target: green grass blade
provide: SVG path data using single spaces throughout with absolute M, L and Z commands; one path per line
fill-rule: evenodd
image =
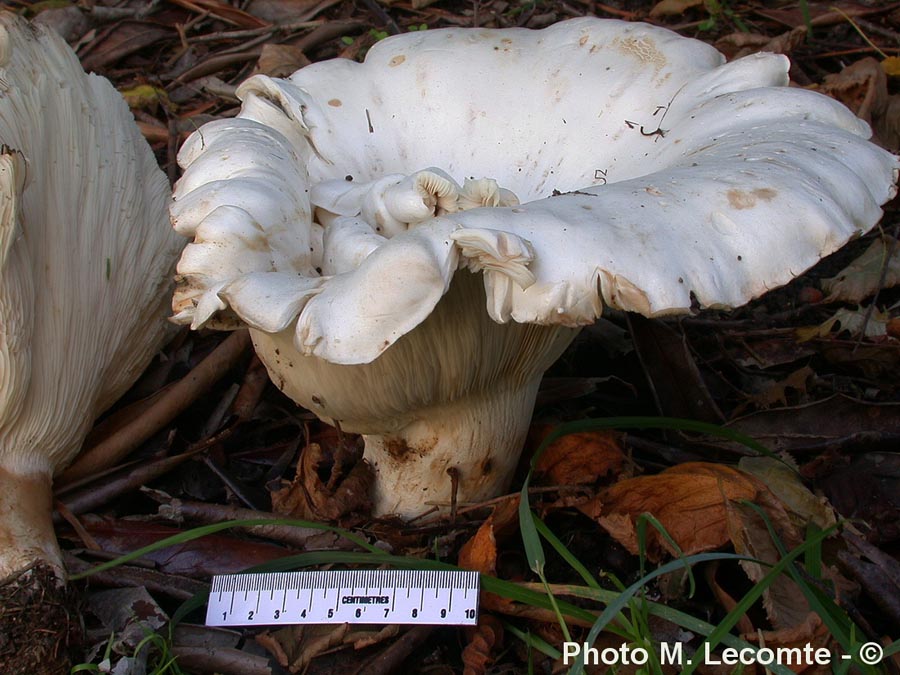
M 630 586 L 611 603 L 607 607 L 594 623 L 585 640 L 588 644 L 593 644 L 601 632 L 608 627 L 611 621 L 620 613 L 647 582 L 659 576 L 676 570 L 682 567 L 686 562 L 691 565 L 712 560 L 745 560 L 759 562 L 749 557 L 736 554 L 716 553 L 703 553 L 687 556 L 682 560 L 675 560 L 665 564 L 641 578 Z M 570 671 L 571 675 L 580 675 L 583 671 L 584 663 L 579 661 Z M 730 625 L 725 631 L 730 630 Z
M 736 624 L 739 620 L 761 596 L 765 589 L 769 587 L 779 575 L 783 574 L 791 564 L 813 546 L 817 545 L 833 532 L 834 528 L 824 530 L 794 549 L 773 565 L 768 573 L 749 590 L 706 639 L 710 649 L 715 648 Z M 699 663 L 693 663 L 683 671 L 684 675 L 692 674 Z M 769 668 L 775 670 L 774 665 Z
M 558 650 L 544 640 L 539 636 L 533 635 L 529 632 L 523 631 L 508 622 L 503 622 L 504 629 L 522 641 L 529 647 L 555 660 L 559 659 L 563 655 Z
M 231 528 L 273 525 L 292 526 L 333 532 L 345 538 L 364 549 L 376 553 L 382 552 L 378 548 L 368 543 L 365 539 L 346 530 L 321 523 L 294 519 L 246 519 L 228 521 L 194 528 L 163 539 L 107 562 L 103 563 L 84 571 L 70 576 L 70 580 L 81 580 L 94 574 L 108 570 L 164 548 L 184 543 Z
M 601 586 L 585 566 L 581 562 L 549 528 L 541 519 L 534 517 L 534 523 L 538 532 L 564 560 L 585 582 L 590 588 L 600 589 Z

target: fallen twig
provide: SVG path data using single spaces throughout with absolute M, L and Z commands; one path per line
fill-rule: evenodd
M 187 375 L 169 388 L 144 414 L 94 446 L 82 452 L 73 464 L 57 480 L 58 484 L 63 485 L 102 471 L 116 463 L 146 440 L 163 428 L 208 390 L 219 379 L 235 365 L 249 346 L 250 340 L 246 330 L 241 330 L 233 333 Z
M 257 519 L 274 520 L 284 517 L 273 513 L 216 504 L 180 500 L 160 491 L 146 488 L 142 491 L 152 499 L 160 504 L 159 512 L 162 517 L 180 523 L 186 520 L 196 523 L 211 524 L 233 520 L 246 520 Z M 258 536 L 304 550 L 309 550 L 310 538 L 315 538 L 315 548 L 320 549 L 323 542 L 323 531 L 318 529 L 277 525 L 261 525 L 247 528 L 237 528 Z M 349 550 L 354 548 L 350 542 L 336 535 L 326 535 L 332 537 L 334 541 L 329 547 L 335 550 Z
M 182 601 L 189 599 L 198 594 L 208 590 L 207 584 L 183 576 L 168 574 L 152 569 L 134 566 L 135 560 L 129 564 L 120 566 L 104 572 L 99 572 L 91 576 L 91 586 L 124 587 L 143 587 L 153 593 L 158 593 Z M 63 552 L 64 562 L 70 574 L 77 574 L 90 569 L 93 565 L 68 552 Z
M 432 625 L 415 626 L 407 631 L 393 643 L 384 649 L 371 659 L 365 662 L 355 671 L 355 675 L 388 675 L 399 671 L 400 667 L 413 651 L 419 646 L 432 634 L 436 627 Z

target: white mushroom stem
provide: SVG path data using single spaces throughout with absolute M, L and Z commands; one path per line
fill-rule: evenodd
M 456 274 L 447 293 L 426 320 L 368 364 L 342 365 L 296 352 L 293 327 L 276 334 L 251 331 L 256 350 L 278 388 L 326 421 L 366 437 L 365 457 L 376 470 L 375 514 L 393 513 L 408 519 L 428 509 L 426 503 L 450 504 L 452 493 L 448 468 L 457 468 L 460 478 L 456 497 L 459 502 L 472 502 L 490 498 L 508 488 L 522 448 L 540 378 L 576 335 L 577 328 L 494 322 L 483 309 L 486 302 L 483 277 L 464 270 Z
M 52 566 L 60 578 L 64 578 L 61 555 L 55 539 L 52 518 L 51 478 L 49 472 L 22 472 L 0 467 L 0 552 L 0 580 L 25 569 L 35 561 L 42 561 Z
M 456 503 L 476 503 L 495 497 L 509 488 L 525 441 L 541 376 L 537 375 L 524 384 L 515 384 L 466 397 L 451 403 L 419 411 L 420 418 L 394 434 L 382 435 L 365 434 L 365 457 L 374 469 L 376 476 L 373 497 L 376 515 L 398 514 L 406 518 L 414 516 L 430 505 L 447 507 L 453 498 L 453 483 L 448 470 L 455 469 L 458 477 Z

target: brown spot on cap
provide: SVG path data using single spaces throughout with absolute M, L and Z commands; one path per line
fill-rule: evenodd
M 343 102 L 339 99 L 335 99 L 328 100 L 328 105 L 332 106 L 333 107 L 341 107 Z
M 738 189 L 732 189 L 727 191 L 726 195 L 732 208 L 742 210 L 752 208 L 756 206 L 759 200 L 769 202 L 777 196 L 777 191 L 771 188 L 758 188 L 751 191 L 747 191 Z
M 389 62 L 389 67 L 395 67 L 400 65 L 406 61 L 406 55 L 395 55 Z

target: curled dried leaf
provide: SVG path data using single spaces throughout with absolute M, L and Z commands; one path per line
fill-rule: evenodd
M 831 302 L 839 301 L 853 303 L 860 303 L 865 299 L 873 295 L 881 288 L 890 288 L 900 282 L 900 247 L 893 237 L 886 236 L 875 239 L 868 249 L 834 277 L 822 279 L 822 287 L 828 295 L 826 301 Z
M 489 665 L 493 662 L 498 647 L 502 644 L 504 632 L 502 623 L 494 616 L 488 614 L 482 615 L 476 628 L 471 632 L 468 643 L 462 653 L 462 659 L 464 666 L 464 675 L 484 675 Z
M 758 631 L 754 633 L 743 635 L 744 639 L 774 650 L 781 648 L 798 650 L 826 648 L 832 646 L 833 638 L 819 616 L 814 613 L 808 613 L 801 622 L 789 628 L 771 631 Z M 832 665 L 817 665 L 811 661 L 792 665 L 791 669 L 795 672 L 807 675 L 826 675 L 832 672 Z
M 806 36 L 806 28 L 803 24 L 791 30 L 774 37 L 756 33 L 739 32 L 726 35 L 718 39 L 715 44 L 716 48 L 723 52 L 731 60 L 761 52 L 768 52 L 786 54 L 791 54 L 804 40 Z
M 295 71 L 310 64 L 310 60 L 306 56 L 301 48 L 291 45 L 280 45 L 268 43 L 262 46 L 259 58 L 253 74 L 262 74 L 274 77 L 287 77 Z
M 793 523 L 799 527 L 809 523 L 815 523 L 820 529 L 826 529 L 837 523 L 833 509 L 825 498 L 817 495 L 804 485 L 798 473 L 786 464 L 769 457 L 745 457 L 740 460 L 739 469 L 755 476 L 764 482 L 769 489 L 785 507 Z
M 826 76 L 825 81 L 820 90 L 845 104 L 860 117 L 871 124 L 875 133 L 875 140 L 888 149 L 896 152 L 900 146 L 900 124 L 897 120 L 897 112 L 900 107 L 900 97 L 889 94 L 887 83 L 887 74 L 893 74 L 894 62 L 880 62 L 870 57 L 851 64 L 838 73 Z
M 797 339 L 802 342 L 818 338 L 826 338 L 830 336 L 845 332 L 854 338 L 864 337 L 869 338 L 877 338 L 887 335 L 887 327 L 890 320 L 889 313 L 861 306 L 856 309 L 842 308 L 820 325 L 798 328 L 796 332 Z
M 484 574 L 494 575 L 496 573 L 497 547 L 494 531 L 493 514 L 484 521 L 475 534 L 461 548 L 458 559 L 458 564 L 461 568 L 477 571 Z
M 601 492 L 583 511 L 592 517 L 630 552 L 637 554 L 639 550 L 637 522 L 642 513 L 650 513 L 660 522 L 683 553 L 690 554 L 721 548 L 730 541 L 727 519 L 727 502 L 744 500 L 757 501 L 761 493 L 766 492 L 766 487 L 754 477 L 728 466 L 701 462 L 690 462 L 673 467 L 657 475 L 636 477 L 621 481 Z M 678 554 L 671 544 L 648 524 L 645 549 L 650 560 L 659 560 L 666 552 L 671 555 Z
M 458 558 L 458 564 L 461 568 L 477 571 L 483 574 L 496 575 L 497 556 L 498 552 L 497 543 L 497 526 L 508 530 L 508 521 L 509 509 L 501 504 L 481 525 L 475 535 L 462 546 Z M 482 609 L 504 611 L 509 611 L 514 603 L 510 600 L 488 592 L 482 591 L 480 601 Z M 496 515 L 500 520 L 495 520 Z
M 353 512 L 367 512 L 371 510 L 369 491 L 372 480 L 372 471 L 368 464 L 360 459 L 361 453 L 357 450 L 349 455 L 339 452 L 333 454 L 326 451 L 317 443 L 311 443 L 303 450 L 293 481 L 272 492 L 273 511 L 279 514 L 302 519 L 337 520 Z
M 792 526 L 779 502 L 762 499 L 778 506 L 765 509 L 770 522 L 766 523 L 757 511 L 744 504 L 728 503 L 728 522 L 731 539 L 736 552 L 773 565 L 780 560 L 781 555 L 768 529 L 770 525 L 774 528 L 785 547 L 789 549 L 799 544 L 802 540 L 798 530 Z M 770 623 L 777 629 L 791 628 L 804 620 L 811 609 L 800 587 L 788 575 L 782 574 L 763 591 L 763 604 Z M 741 561 L 741 567 L 753 583 L 759 583 L 771 567 L 749 561 Z

